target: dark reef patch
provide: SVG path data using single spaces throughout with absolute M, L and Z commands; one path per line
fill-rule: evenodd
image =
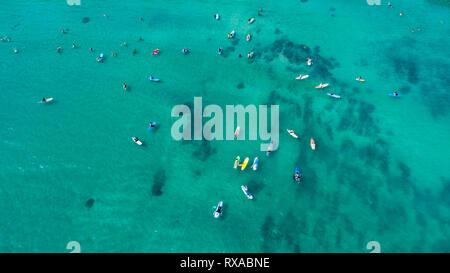
M 222 54 L 221 55 L 226 58 L 232 53 L 235 51 L 235 47 L 231 46 L 229 46 L 227 47 L 222 50 Z
M 163 194 L 162 189 L 166 181 L 166 176 L 165 171 L 164 169 L 160 169 L 154 174 L 153 178 L 152 195 L 155 196 L 160 196 Z
M 400 88 L 400 93 L 406 94 L 410 93 L 411 89 L 411 87 L 409 86 L 404 86 Z
M 420 87 L 420 91 L 425 103 L 434 119 L 437 119 L 448 114 L 450 109 L 450 97 L 447 92 L 445 88 L 441 88 L 434 86 L 430 84 L 422 84 Z M 448 85 L 442 81 L 443 86 Z M 432 95 L 429 94 L 432 93 Z
M 90 198 L 90 199 L 86 201 L 85 206 L 90 209 L 94 205 L 95 201 L 93 198 Z
M 295 230 L 295 231 L 299 230 L 298 227 L 298 217 L 297 213 L 293 213 L 292 211 L 289 211 L 278 226 L 279 226 L 280 233 L 283 235 L 283 239 L 287 244 L 289 248 L 291 248 L 294 253 L 296 253 L 300 252 L 300 248 L 297 242 L 298 241 L 298 237 L 297 233 L 291 231 Z
M 212 147 L 210 141 L 203 140 L 196 150 L 193 152 L 194 157 L 202 161 L 206 161 L 210 156 L 215 154 L 217 153 L 217 149 Z
M 91 20 L 90 19 L 89 17 L 85 17 L 83 18 L 82 19 L 82 23 L 87 23 Z
M 389 60 L 394 68 L 394 70 L 399 77 L 405 77 L 412 84 L 416 84 L 418 81 L 418 74 L 419 76 L 418 66 L 416 61 L 414 61 L 415 58 L 411 56 L 412 57 L 405 58 L 401 57 L 398 55 L 393 55 L 392 57 L 391 55 Z
M 249 191 L 250 189 L 253 194 L 257 194 L 264 188 L 264 184 L 259 180 L 250 180 L 247 185 L 248 185 Z
M 450 1 L 448 0 L 425 0 L 428 2 L 433 4 L 445 6 L 450 7 Z
M 381 172 L 385 173 L 388 172 L 388 168 L 389 150 L 385 141 L 378 139 L 376 142 L 359 149 L 360 156 L 365 159 L 365 163 L 369 166 L 378 166 Z
M 244 82 L 240 82 L 236 87 L 238 89 L 243 89 L 245 87 Z
M 441 181 L 443 185 L 442 189 L 440 192 L 439 196 L 440 200 L 446 207 L 450 207 L 450 178 L 447 178 L 441 177 Z
M 351 129 L 359 135 L 372 136 L 378 134 L 380 130 L 371 116 L 375 109 L 374 105 L 362 101 L 358 101 L 350 97 L 348 106 L 344 112 L 338 126 L 338 130 L 346 130 Z
M 281 238 L 280 234 L 277 231 L 275 223 L 272 217 L 270 216 L 266 216 L 265 220 L 261 228 L 261 232 L 263 239 L 263 252 L 273 252 L 276 248 L 276 244 Z
M 281 34 L 282 33 L 277 27 L 274 32 L 274 34 Z
M 408 180 L 410 177 L 411 172 L 409 167 L 402 162 L 399 162 L 398 164 L 398 168 L 401 172 L 401 175 L 403 179 Z
M 234 39 L 231 39 L 231 42 L 233 46 L 237 46 L 239 44 L 240 40 L 241 39 L 236 38 L 232 38 Z

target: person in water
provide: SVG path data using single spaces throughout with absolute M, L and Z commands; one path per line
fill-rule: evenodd
M 301 174 L 296 173 L 294 176 L 294 180 L 298 182 L 299 184 L 301 182 L 301 178 L 303 178 L 299 175 Z
M 125 82 L 123 85 L 123 89 L 126 90 L 127 90 L 127 84 Z
M 42 99 L 42 102 L 46 102 L 46 100 L 44 96 Z
M 219 47 L 218 50 L 218 54 L 221 54 L 222 52 L 222 48 Z
M 394 91 L 394 96 L 398 96 L 398 92 L 396 91 Z
M 153 125 L 154 122 L 152 122 L 148 125 L 151 127 L 155 127 L 154 123 Z
M 61 49 L 61 47 L 59 45 L 57 48 L 57 52 L 60 53 Z
M 92 52 L 93 50 L 93 48 L 91 46 L 89 50 Z
M 133 54 L 136 54 L 137 52 L 137 50 L 135 48 L 133 51 Z

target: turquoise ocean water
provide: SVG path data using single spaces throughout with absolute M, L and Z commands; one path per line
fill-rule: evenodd
M 177 0 L 81 1 L 81 5 L 69 5 L 64 1 L 30 1 L 18 0 L 3 4 L 0 14 L 0 36 L 12 39 L 0 43 L 0 252 L 69 252 L 66 246 L 69 241 L 79 241 L 82 252 L 367 252 L 366 243 L 378 240 L 382 252 L 450 252 L 450 99 L 447 92 L 450 68 L 449 50 L 449 1 L 393 0 L 392 5 L 370 6 L 363 0 L 309 1 L 181 1 Z M 174 141 L 170 135 L 172 106 L 179 104 L 193 105 L 194 96 L 201 96 L 205 104 L 276 104 L 280 106 L 280 147 L 268 157 L 258 149 L 262 141 Z M 258 172 L 233 170 L 236 155 L 261 158 Z M 225 202 L 223 218 L 212 218 L 213 207 L 221 200 Z M 291 180 L 295 166 L 302 170 L 304 181 L 299 185 Z M 239 187 L 246 184 L 256 199 L 247 200 Z M 140 147 L 131 142 L 131 136 L 139 136 L 146 145 Z M 157 120 L 160 127 L 147 133 L 148 122 Z M 53 104 L 38 104 L 42 97 L 55 97 Z M 335 101 L 325 94 L 331 90 L 343 97 Z M 300 138 L 294 139 L 285 132 L 287 128 L 295 130 Z M 302 73 L 311 75 L 306 81 L 296 81 L 295 77 Z M 152 83 L 147 80 L 149 74 L 161 79 L 162 83 Z M 314 89 L 321 82 L 330 82 L 329 89 Z M 393 98 L 386 95 L 397 89 L 403 97 Z M 102 65 L 94 60 L 102 52 L 106 54 Z M 316 151 L 309 148 L 310 137 L 316 139 Z M 227 33 L 235 29 L 236 39 L 227 39 Z M 304 61 L 312 56 L 314 64 L 309 68 Z M 190 55 L 181 55 L 182 47 L 190 48 Z M 250 50 L 256 54 L 250 61 L 245 57 Z M 155 48 L 162 50 L 158 56 L 150 56 Z M 122 82 L 128 83 L 129 91 L 122 91 Z M 363 83 L 354 80 L 359 75 L 367 80 Z M 245 40 L 247 33 L 253 34 L 250 43 Z M 221 56 L 216 53 L 219 46 L 225 50 Z M 257 20 L 250 25 L 246 22 L 252 16 Z M 222 15 L 219 21 L 213 19 L 215 13 Z M 263 7 L 262 16 L 256 14 Z

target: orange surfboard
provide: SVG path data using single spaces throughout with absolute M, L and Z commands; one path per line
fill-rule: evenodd
M 312 137 L 311 139 L 311 143 L 310 143 L 312 150 L 315 150 L 315 143 Z
M 238 125 L 236 131 L 235 129 L 234 138 L 236 138 L 239 134 L 240 128 Z

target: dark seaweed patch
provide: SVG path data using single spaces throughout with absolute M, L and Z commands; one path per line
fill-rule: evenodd
M 222 56 L 227 57 L 231 54 L 229 53 L 231 53 L 235 51 L 235 47 L 231 46 L 229 46 L 225 48 L 222 51 Z
M 281 34 L 282 32 L 277 28 L 276 27 L 274 34 Z
M 321 245 L 328 240 L 327 236 L 325 236 L 326 234 L 326 224 L 324 220 L 320 219 L 318 219 L 314 226 L 313 231 L 313 235 L 314 237 L 319 243 Z
M 277 231 L 275 223 L 272 217 L 270 216 L 266 216 L 265 220 L 261 228 L 261 232 L 263 239 L 263 252 L 273 252 L 275 245 L 276 242 L 278 242 L 281 236 L 280 235 Z
M 410 93 L 411 89 L 411 87 L 409 86 L 404 86 L 400 88 L 400 92 L 404 94 L 406 94 Z
M 245 87 L 244 82 L 240 82 L 236 87 L 238 89 L 243 89 Z
M 401 175 L 403 179 L 408 180 L 410 177 L 410 168 L 402 162 L 399 162 L 398 165 L 399 170 L 401 171 Z
M 283 236 L 283 240 L 293 251 L 294 252 L 300 252 L 300 248 L 297 242 L 296 241 L 298 240 L 298 236 L 296 232 L 292 232 L 294 229 L 295 231 L 299 230 L 298 228 L 298 219 L 297 221 L 298 212 L 294 213 L 290 210 L 279 225 L 278 224 L 280 232 Z
M 161 169 L 154 174 L 153 178 L 152 195 L 155 196 L 160 196 L 163 194 L 162 189 L 166 181 L 166 177 L 165 170 Z
M 374 105 L 362 101 L 358 101 L 350 97 L 349 103 L 339 123 L 338 128 L 340 130 L 346 130 L 351 129 L 358 134 L 361 135 L 369 136 L 377 134 L 380 130 L 371 116 L 374 111 L 375 107 Z
M 450 7 L 450 1 L 446 0 L 427 0 L 428 2 L 433 4 L 445 6 Z
M 444 237 L 443 239 L 437 240 L 433 243 L 431 248 L 431 252 L 436 253 L 449 253 L 450 251 L 450 240 L 448 237 Z
M 253 194 L 257 194 L 258 193 L 264 188 L 264 184 L 259 180 L 250 180 L 247 185 L 249 189 Z
M 414 84 L 418 82 L 418 73 L 419 75 L 417 62 L 415 62 L 413 57 L 408 58 L 404 58 L 397 55 L 390 57 L 390 60 L 394 68 L 394 69 L 398 76 L 402 77 L 406 77 L 411 84 Z
M 91 20 L 90 19 L 89 17 L 85 17 L 83 18 L 82 19 L 82 23 L 87 23 Z
M 436 87 L 429 84 L 424 84 L 420 86 L 420 91 L 424 100 L 425 104 L 428 108 L 432 116 L 436 119 L 443 116 L 447 115 L 450 109 L 450 97 L 446 89 L 444 88 L 441 89 Z M 442 86 L 446 86 L 447 83 L 442 82 Z
M 231 43 L 235 46 L 237 46 L 239 44 L 240 40 L 241 39 L 236 38 L 232 38 L 234 39 L 231 39 Z
M 360 154 L 365 158 L 367 164 L 372 166 L 376 163 L 382 172 L 387 172 L 388 170 L 388 165 L 389 151 L 387 147 L 386 148 L 387 144 L 382 140 L 380 139 L 378 140 L 372 144 L 359 149 Z
M 328 137 L 332 142 L 334 138 L 333 133 L 331 126 L 327 125 L 326 126 L 326 132 Z
M 202 161 L 206 161 L 210 156 L 216 153 L 217 153 L 217 149 L 212 147 L 210 141 L 209 141 L 203 140 L 205 141 L 201 141 L 201 143 L 198 147 L 194 152 L 193 155 L 198 159 Z
M 450 207 L 450 197 L 449 199 L 450 193 L 450 178 L 447 178 L 441 177 L 441 182 L 443 183 L 443 187 L 441 191 L 440 192 L 440 196 L 439 196 L 441 201 L 447 208 Z
M 95 201 L 93 198 L 90 198 L 90 199 L 86 201 L 85 206 L 90 209 L 94 205 Z

